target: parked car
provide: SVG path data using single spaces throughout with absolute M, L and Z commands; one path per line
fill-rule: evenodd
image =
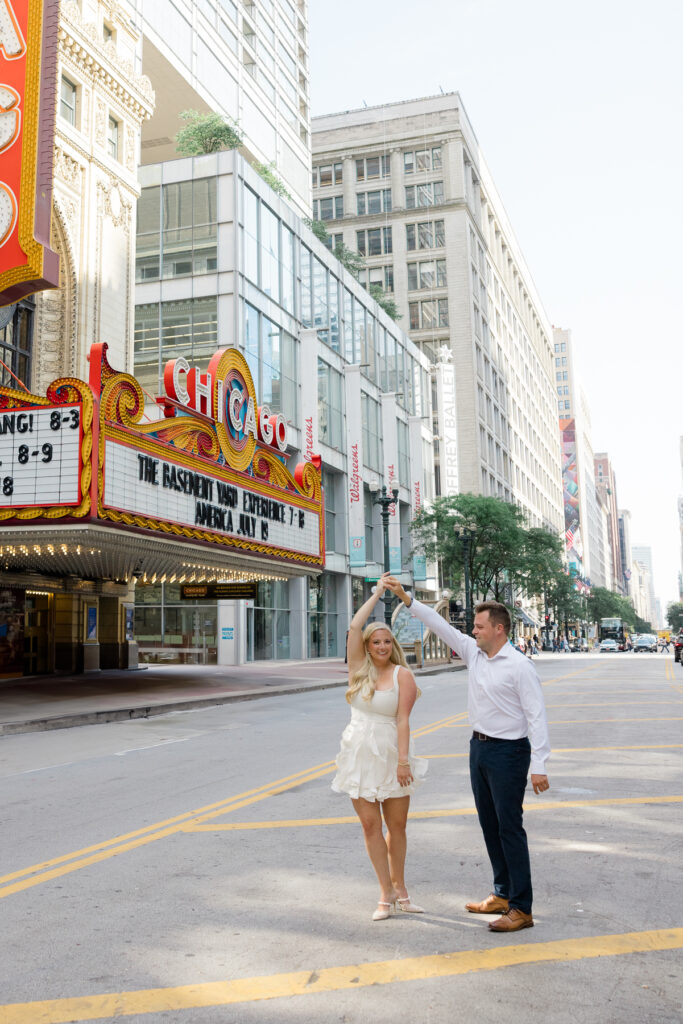
M 599 649 L 600 653 L 618 652 L 618 645 L 616 641 L 611 639 L 606 639 L 601 641 Z
M 635 652 L 643 651 L 644 652 L 656 653 L 658 644 L 656 636 L 649 634 L 644 634 L 639 636 L 634 647 Z
M 683 629 L 674 639 L 674 661 L 683 664 Z
M 588 640 L 585 638 L 575 638 L 570 641 L 570 651 L 576 653 L 589 652 L 589 647 Z

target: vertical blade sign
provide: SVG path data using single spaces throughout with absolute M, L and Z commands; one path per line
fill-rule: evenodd
M 0 0 L 0 306 L 8 305 L 36 291 L 59 286 L 59 263 L 57 255 L 50 249 L 50 228 L 52 208 L 52 182 L 57 59 L 58 0 Z

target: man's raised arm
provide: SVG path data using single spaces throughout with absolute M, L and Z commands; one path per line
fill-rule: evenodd
M 405 591 L 399 581 L 390 575 L 386 575 L 382 577 L 383 584 L 396 595 L 406 606 L 412 615 L 419 620 L 453 649 L 463 661 L 467 662 L 471 656 L 477 649 L 476 642 L 453 626 L 432 608 L 422 604 Z

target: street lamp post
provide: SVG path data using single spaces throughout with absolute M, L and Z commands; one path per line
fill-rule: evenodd
M 455 526 L 455 534 L 460 538 L 463 546 L 463 557 L 465 588 L 465 625 L 467 635 L 471 634 L 473 626 L 472 601 L 470 577 L 469 572 L 469 560 L 470 546 L 476 535 L 476 530 L 472 527 L 461 527 Z
M 399 493 L 398 488 L 393 488 L 390 495 L 385 485 L 380 488 L 378 481 L 372 481 L 369 486 L 373 497 L 373 504 L 379 505 L 383 531 L 383 571 L 387 574 L 390 570 L 389 523 L 392 508 L 396 506 Z M 387 591 L 382 599 L 384 603 L 384 619 L 386 624 L 390 629 L 392 616 L 391 607 L 394 598 L 391 592 Z

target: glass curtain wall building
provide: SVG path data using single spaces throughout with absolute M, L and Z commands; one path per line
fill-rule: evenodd
M 428 495 L 432 488 L 431 392 L 428 360 L 304 224 L 237 153 L 228 152 L 141 167 L 141 197 L 138 206 L 135 335 L 135 374 L 146 392 L 150 417 L 159 415 L 153 399 L 160 393 L 166 361 L 182 355 L 201 372 L 219 347 L 241 348 L 250 366 L 259 401 L 287 417 L 293 464 L 319 452 L 322 458 L 326 513 L 326 570 L 317 579 L 261 582 L 253 606 L 245 609 L 247 660 L 342 656 L 352 607 L 382 570 L 383 544 L 378 509 L 372 505 L 368 485 L 373 479 L 400 489 L 394 543 L 406 584 L 411 582 L 412 566 L 409 527 L 416 494 Z M 139 587 L 136 632 L 143 657 L 198 661 L 215 658 L 215 636 L 201 622 L 214 619 L 204 611 L 178 618 L 172 584 L 161 583 L 148 592 Z M 350 562 L 353 507 L 360 504 L 365 536 L 365 560 Z M 358 428 L 359 466 L 349 458 L 349 434 Z

